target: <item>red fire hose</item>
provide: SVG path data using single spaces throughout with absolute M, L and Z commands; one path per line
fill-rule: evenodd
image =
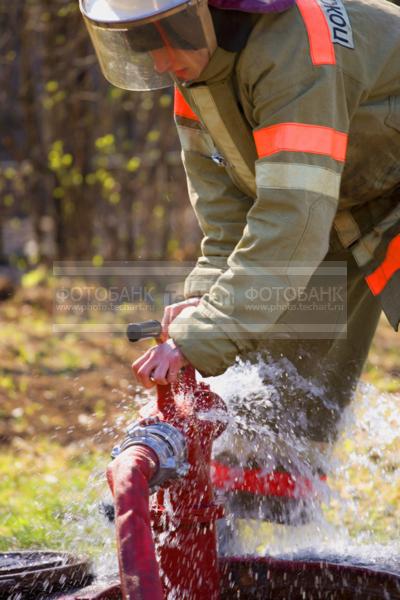
M 108 471 L 107 475 L 110 486 L 114 496 L 117 548 L 123 598 L 127 600 L 162 600 L 164 597 L 160 580 L 151 528 L 149 505 L 149 482 L 157 466 L 157 457 L 151 449 L 145 446 L 135 445 L 122 453 Z

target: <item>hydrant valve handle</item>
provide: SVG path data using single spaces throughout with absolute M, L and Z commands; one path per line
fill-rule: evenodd
M 136 342 L 142 339 L 151 338 L 159 338 L 161 334 L 162 329 L 160 321 L 155 320 L 151 320 L 140 323 L 132 323 L 128 324 L 127 331 L 127 337 L 130 342 Z

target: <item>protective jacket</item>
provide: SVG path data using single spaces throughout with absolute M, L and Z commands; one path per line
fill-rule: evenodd
M 245 315 L 249 280 L 242 275 L 253 271 L 262 278 L 268 266 L 278 262 L 281 266 L 273 275 L 276 287 L 306 286 L 313 271 L 306 271 L 294 281 L 289 267 L 296 264 L 319 265 L 327 253 L 334 228 L 344 247 L 352 249 L 359 265 L 365 269 L 372 294 L 382 294 L 391 323 L 397 328 L 399 315 L 393 303 L 398 291 L 400 260 L 399 209 L 395 197 L 400 185 L 400 8 L 382 0 L 297 0 L 296 5 L 284 13 L 256 16 L 245 47 L 239 52 L 228 52 L 219 48 L 198 80 L 176 88 L 175 113 L 190 198 L 204 235 L 201 247 L 202 255 L 185 283 L 185 296 L 204 296 L 196 310 L 187 321 L 182 313 L 171 326 L 170 333 L 189 361 L 204 375 L 221 374 L 239 355 L 258 348 L 260 341 L 252 333 L 255 326 L 266 341 L 277 322 L 283 318 L 287 307 L 253 314 L 250 325 Z M 367 209 L 374 222 L 357 218 Z M 268 286 L 272 276 L 269 270 Z

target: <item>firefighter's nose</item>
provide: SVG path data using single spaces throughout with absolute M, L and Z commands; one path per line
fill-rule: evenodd
M 162 74 L 172 69 L 172 62 L 168 52 L 164 48 L 159 50 L 153 50 L 151 53 L 154 64 L 154 68 L 157 73 Z

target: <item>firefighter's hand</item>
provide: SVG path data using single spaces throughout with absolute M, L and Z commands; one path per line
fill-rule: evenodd
M 150 349 L 132 364 L 132 370 L 137 379 L 144 387 L 149 388 L 155 385 L 165 385 L 176 381 L 180 369 L 189 364 L 185 357 L 172 339 L 171 339 Z
M 170 305 L 165 308 L 163 317 L 161 322 L 162 328 L 162 332 L 160 337 L 161 341 L 166 341 L 169 337 L 168 331 L 170 325 L 179 314 L 185 309 L 189 307 L 195 308 L 199 303 L 201 299 L 200 297 L 195 297 Z

